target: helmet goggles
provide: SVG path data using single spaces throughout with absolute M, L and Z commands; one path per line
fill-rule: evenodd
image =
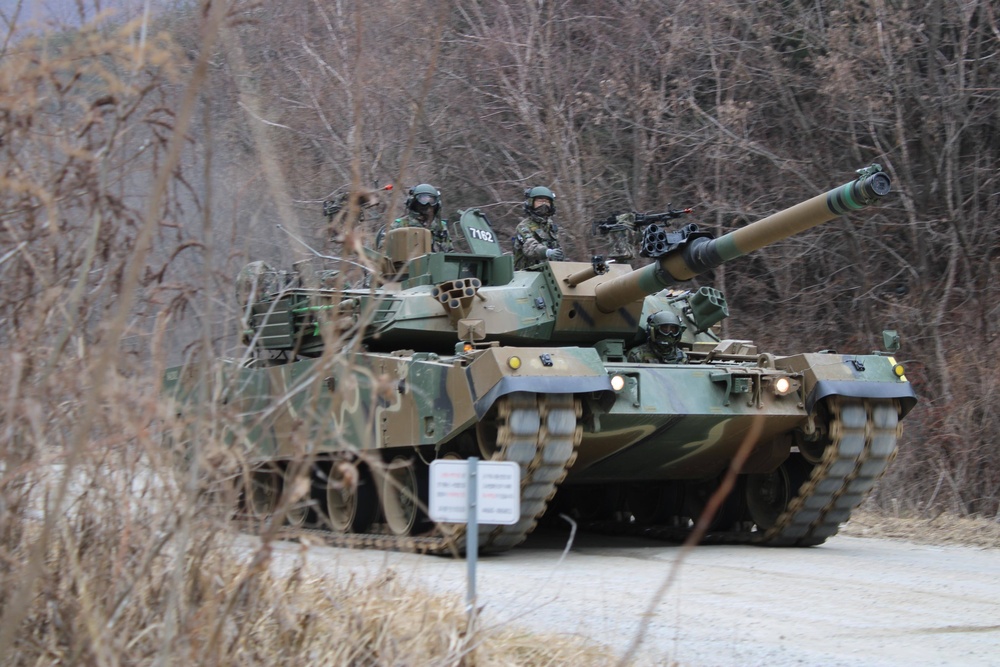
M 680 325 L 673 323 L 666 323 L 657 327 L 657 332 L 662 335 L 669 338 L 679 338 L 681 331 Z

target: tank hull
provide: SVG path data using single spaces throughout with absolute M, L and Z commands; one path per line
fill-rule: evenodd
M 591 519 L 573 496 L 575 490 L 608 495 L 606 516 L 643 514 L 623 489 L 643 486 L 690 495 L 697 484 L 713 485 L 744 449 L 741 479 L 773 475 L 803 450 L 827 448 L 832 428 L 823 406 L 832 400 L 875 401 L 893 411 L 894 425 L 916 401 L 908 381 L 894 372 L 895 360 L 883 355 L 810 354 L 682 364 L 642 364 L 607 362 L 596 348 L 492 346 L 457 355 L 418 353 L 370 353 L 252 368 L 226 363 L 201 379 L 190 367 L 167 371 L 167 391 L 181 404 L 193 402 L 199 392 L 211 392 L 232 411 L 233 421 L 223 437 L 256 470 L 266 468 L 284 484 L 289 470 L 302 461 L 323 470 L 343 461 L 362 461 L 375 487 L 386 474 L 384 467 L 402 457 L 415 466 L 417 502 L 427 504 L 426 465 L 437 458 L 479 458 L 520 462 L 528 482 L 519 525 L 499 532 L 484 531 L 484 551 L 503 550 L 519 543 L 545 515 L 559 486 L 565 487 L 570 511 Z M 446 551 L 449 540 L 428 525 L 423 533 L 385 537 L 386 528 L 376 523 L 365 527 L 365 538 L 383 546 L 401 541 L 428 551 Z M 310 500 L 321 516 L 325 498 L 314 489 Z M 676 509 L 671 522 L 695 513 L 689 506 Z M 788 381 L 788 393 L 776 392 L 779 380 Z M 561 409 L 561 427 L 547 421 Z M 512 426 L 514 413 L 522 414 L 522 426 Z

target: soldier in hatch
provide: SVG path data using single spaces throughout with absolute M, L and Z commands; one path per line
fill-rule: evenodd
M 667 309 L 653 314 L 647 320 L 647 341 L 641 345 L 634 347 L 628 352 L 627 361 L 634 363 L 684 363 L 686 359 L 686 354 L 679 346 L 680 339 L 686 327 L 675 313 Z
M 520 270 L 545 260 L 554 261 L 562 261 L 565 256 L 558 239 L 558 226 L 552 221 L 556 210 L 555 203 L 555 194 L 547 187 L 537 186 L 524 191 L 525 199 L 523 205 L 527 215 L 516 227 L 513 243 L 515 269 Z
M 436 252 L 451 252 L 453 248 L 448 231 L 446 221 L 440 218 L 441 202 L 440 190 L 429 184 L 421 184 L 409 189 L 405 203 L 405 215 L 393 221 L 389 229 L 395 229 L 405 227 L 423 227 L 429 229 L 432 233 L 433 240 L 432 249 Z M 377 245 L 381 246 L 381 239 L 377 239 Z

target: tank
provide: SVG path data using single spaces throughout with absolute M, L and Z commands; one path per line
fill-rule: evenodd
M 230 416 L 220 430 L 227 447 L 241 461 L 239 511 L 243 517 L 320 532 L 331 543 L 451 554 L 465 550 L 464 526 L 434 524 L 426 518 L 429 464 L 439 458 L 515 461 L 521 468 L 520 519 L 515 525 L 480 525 L 477 541 L 481 552 L 501 552 L 521 543 L 545 516 L 565 513 L 589 527 L 680 539 L 689 533 L 734 460 L 739 470 L 733 490 L 708 524 L 707 540 L 779 546 L 814 546 L 831 537 L 865 498 L 894 457 L 903 419 L 918 400 L 896 358 L 899 334 L 885 333 L 887 351 L 842 355 L 829 350 L 784 354 L 760 350 L 751 340 L 720 338 L 718 323 L 730 313 L 723 294 L 710 286 L 684 290 L 683 281 L 762 247 L 875 203 L 890 193 L 890 179 L 874 164 L 855 180 L 717 238 L 689 223 L 677 231 L 653 224 L 645 227 L 641 253 L 655 260 L 639 270 L 596 257 L 590 262 L 544 262 L 519 272 L 481 209 L 462 210 L 450 230 L 459 252 L 432 252 L 431 232 L 413 227 L 388 231 L 381 252 L 367 251 L 373 267 L 351 284 L 341 258 L 319 256 L 289 272 L 256 261 L 241 272 L 236 292 L 243 310 L 245 358 L 169 368 L 163 385 L 183 424 L 211 404 Z M 629 362 L 628 351 L 644 341 L 649 316 L 670 312 L 685 326 L 678 344 L 684 358 L 672 363 Z

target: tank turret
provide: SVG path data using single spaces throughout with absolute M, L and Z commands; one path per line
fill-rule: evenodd
M 606 263 L 597 258 L 590 262 L 544 262 L 525 271 L 514 271 L 511 256 L 504 254 L 497 235 L 480 209 L 460 211 L 451 233 L 468 252 L 431 252 L 431 232 L 421 228 L 397 228 L 385 234 L 384 254 L 377 257 L 378 276 L 371 278 L 377 289 L 317 290 L 275 278 L 257 290 L 258 302 L 251 305 L 248 332 L 268 349 L 293 351 L 298 355 L 319 356 L 323 346 L 320 331 L 324 317 L 335 315 L 340 329 L 368 319 L 363 338 L 368 348 L 390 350 L 405 347 L 442 353 L 451 351 L 473 331 L 476 342 L 593 344 L 613 338 L 629 343 L 639 336 L 650 305 L 644 298 L 726 262 L 870 204 L 890 192 L 890 179 L 877 164 L 860 171 L 858 179 L 717 238 L 691 224 L 671 233 L 653 224 L 646 227 L 642 253 L 658 261 L 634 271 L 626 264 Z M 680 304 L 694 324 L 691 332 L 702 332 L 728 314 L 723 296 L 707 286 Z

